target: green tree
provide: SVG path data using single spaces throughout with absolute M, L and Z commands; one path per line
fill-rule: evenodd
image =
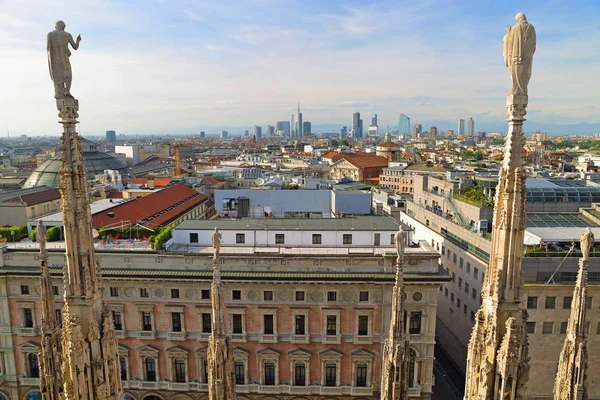
M 54 226 L 51 227 L 47 229 L 47 239 L 49 242 L 56 241 L 60 240 L 60 230 L 58 227 Z

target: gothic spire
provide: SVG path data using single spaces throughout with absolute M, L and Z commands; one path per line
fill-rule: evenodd
M 233 351 L 230 337 L 227 332 L 224 315 L 225 310 L 223 289 L 221 281 L 220 260 L 219 256 L 221 243 L 221 236 L 216 227 L 211 239 L 212 245 L 214 250 L 213 261 L 213 280 L 211 286 L 212 328 L 208 348 L 208 378 L 209 400 L 235 400 L 235 381 L 233 375 L 234 367 Z
M 527 330 L 526 326 L 527 314 L 524 304 L 522 261 L 526 216 L 525 200 L 524 143 L 522 129 L 528 101 L 527 94 L 512 92 L 507 97 L 508 134 L 506 138 L 504 159 L 500 170 L 498 186 L 496 191 L 490 260 L 485 276 L 482 291 L 482 305 L 476 315 L 476 319 L 468 349 L 465 391 L 465 400 L 495 399 L 512 400 L 526 398 L 529 364 Z M 520 28 L 515 27 L 510 35 L 520 35 Z M 526 39 L 513 42 L 525 46 L 529 45 Z M 510 70 L 516 63 L 506 61 Z M 513 75 L 513 80 L 518 78 Z
M 554 390 L 554 400 L 587 400 L 587 361 L 588 357 L 587 350 L 586 314 L 587 304 L 587 269 L 589 250 L 593 244 L 593 236 L 589 230 L 582 235 L 581 244 L 583 255 L 579 262 L 579 271 L 573 294 L 570 317 L 568 323 L 565 340 L 560 355 Z M 591 235 L 592 242 L 590 247 L 589 239 Z M 584 248 L 587 244 L 587 254 Z
M 409 344 L 405 334 L 405 306 L 404 308 L 405 295 L 403 277 L 403 259 L 406 239 L 401 226 L 398 231 L 394 236 L 394 240 L 398 255 L 396 261 L 396 278 L 392 293 L 392 316 L 388 337 L 384 343 L 381 380 L 381 400 L 403 400 L 407 398 L 409 385 L 409 376 L 408 369 L 410 353 L 409 348 Z
M 41 276 L 40 285 L 41 292 L 42 324 L 41 329 L 42 333 L 40 357 L 40 387 L 43 400 L 62 400 L 63 385 L 62 381 L 61 364 L 61 344 L 59 315 L 55 306 L 54 293 L 51 277 L 48 266 L 48 256 L 46 248 L 46 231 L 41 219 L 36 227 L 36 234 L 40 249 Z

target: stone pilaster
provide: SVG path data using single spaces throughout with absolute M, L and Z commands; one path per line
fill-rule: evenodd
M 500 172 L 495 201 L 491 251 L 492 257 L 486 273 L 482 291 L 482 305 L 478 312 L 468 349 L 466 381 L 465 388 L 465 400 L 501 399 L 505 400 L 525 399 L 526 395 L 529 367 L 528 345 L 526 324 L 527 320 L 527 313 L 524 305 L 523 276 L 521 268 L 526 215 L 525 203 L 524 140 L 522 130 L 528 99 L 527 95 L 509 95 L 507 99 L 508 131 L 505 147 L 505 153 Z
M 563 348 L 560 355 L 554 390 L 554 400 L 587 400 L 588 396 L 587 389 L 587 366 L 588 362 L 586 322 L 585 323 L 587 304 L 587 259 L 582 258 L 579 262 L 579 269 L 578 276 L 574 290 L 570 316 Z
M 216 249 L 213 259 L 213 281 L 211 285 L 212 325 L 212 331 L 210 336 L 207 355 L 208 367 L 208 378 L 209 400 L 236 400 L 235 387 L 233 350 L 230 337 L 227 333 L 224 315 L 225 311 L 223 287 L 221 281 L 220 261 L 218 249 Z
M 409 386 L 409 342 L 406 336 L 405 320 L 404 316 L 405 312 L 405 304 L 406 296 L 404 288 L 403 273 L 403 255 L 404 245 L 396 245 L 399 249 L 398 256 L 396 262 L 396 278 L 392 293 L 392 319 L 388 337 L 385 341 L 383 347 L 381 382 L 381 400 L 402 400 L 407 399 Z M 401 230 L 395 235 L 395 240 L 405 240 L 403 232 Z

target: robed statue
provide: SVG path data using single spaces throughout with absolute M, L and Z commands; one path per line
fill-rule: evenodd
M 77 50 L 82 37 L 79 34 L 74 42 L 72 35 L 64 30 L 66 26 L 64 22 L 60 20 L 56 22 L 55 30 L 47 34 L 47 50 L 50 75 L 55 87 L 55 99 L 73 98 L 70 92 L 72 78 L 72 74 L 70 60 L 71 52 L 69 48 L 69 43 L 74 50 Z
M 215 258 L 219 255 L 220 251 L 222 237 L 220 233 L 219 232 L 217 227 L 215 227 L 214 231 L 211 236 L 211 244 L 214 250 L 214 256 Z
M 399 230 L 394 235 L 393 239 L 398 255 L 399 258 L 403 256 L 406 243 L 406 237 L 404 232 L 401 226 L 400 226 Z
M 590 252 L 594 245 L 594 235 L 589 227 L 588 227 L 581 236 L 580 241 L 580 246 L 582 254 L 582 258 L 584 261 L 588 261 Z
M 507 32 L 504 38 L 504 49 L 503 51 L 505 63 L 512 80 L 512 88 L 509 95 L 528 95 L 528 85 L 532 71 L 533 55 L 536 49 L 536 34 L 533 25 L 527 22 L 525 14 L 520 13 L 515 16 L 516 24 L 514 27 L 507 26 Z

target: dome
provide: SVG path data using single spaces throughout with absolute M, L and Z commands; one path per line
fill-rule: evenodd
M 88 180 L 93 180 L 95 176 L 104 172 L 104 170 L 117 170 L 123 178 L 132 177 L 131 173 L 127 167 L 123 165 L 120 161 L 108 154 L 97 150 L 97 144 L 86 139 L 80 138 L 80 143 Z M 36 186 L 46 186 L 56 188 L 59 186 L 59 171 L 61 163 L 61 156 L 58 155 L 52 159 L 45 162 L 39 166 L 33 171 L 24 184 L 23 188 L 28 188 Z

